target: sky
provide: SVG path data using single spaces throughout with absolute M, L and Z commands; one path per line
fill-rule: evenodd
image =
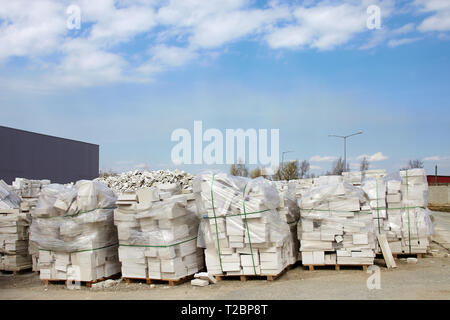
M 203 129 L 280 129 L 279 152 L 288 151 L 284 160 L 309 160 L 313 174 L 320 174 L 331 169 L 332 162 L 343 155 L 343 141 L 328 134 L 345 135 L 362 130 L 363 134 L 348 138 L 347 155 L 351 170 L 358 170 L 361 158 L 367 156 L 371 169 L 385 169 L 392 172 L 406 166 L 410 158 L 423 160 L 428 174 L 434 174 L 434 166 L 438 165 L 438 174 L 450 176 L 450 0 L 380 1 L 343 1 L 159 0 L 2 1 L 0 8 L 0 125 L 99 144 L 101 170 L 170 169 L 178 168 L 195 173 L 206 168 L 229 170 L 223 165 L 174 165 L 170 153 L 176 142 L 171 141 L 171 133 L 179 127 L 193 132 L 194 121 L 203 121 Z M 379 8 L 380 25 L 374 28 L 370 6 Z

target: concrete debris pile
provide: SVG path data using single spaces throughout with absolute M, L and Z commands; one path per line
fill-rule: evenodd
M 299 246 L 299 242 L 297 234 L 297 225 L 300 218 L 300 211 L 296 199 L 296 183 L 288 181 L 275 181 L 280 197 L 280 202 L 277 211 L 281 219 L 289 226 L 292 240 L 292 253 L 293 255 L 290 264 L 294 264 L 298 259 Z
M 193 179 L 193 175 L 177 169 L 173 171 L 167 170 L 150 171 L 152 172 L 144 171 L 131 171 L 117 175 L 113 175 L 109 176 L 96 178 L 95 181 L 101 181 L 118 194 L 128 191 L 135 191 L 141 188 L 156 186 L 160 184 L 174 183 L 180 185 L 183 193 L 192 193 L 191 183 Z
M 312 187 L 308 193 L 298 200 L 301 214 L 301 219 L 298 226 L 298 234 L 303 265 L 373 265 L 376 238 L 375 238 L 371 212 L 362 210 L 367 207 L 367 199 L 364 193 L 360 188 L 344 182 L 336 176 L 325 176 L 319 178 L 316 186 Z
M 30 239 L 39 246 L 39 258 L 40 278 L 47 280 L 68 280 L 89 282 L 114 275 L 120 272 L 120 265 L 118 257 L 118 247 L 117 232 L 113 220 L 113 214 L 116 198 L 114 192 L 101 183 L 92 181 L 80 180 L 73 186 L 69 185 L 51 184 L 43 188 L 37 205 L 32 214 L 32 221 L 30 231 Z
M 29 214 L 20 211 L 21 198 L 2 180 L 0 180 L 0 270 L 9 271 L 18 271 L 30 268 L 31 266 L 31 258 L 28 252 L 28 243 L 30 218 Z
M 195 178 L 193 187 L 199 210 L 202 215 L 200 226 L 198 246 L 205 248 L 205 256 L 208 273 L 215 275 L 277 275 L 291 264 L 293 255 L 292 250 L 293 246 L 289 226 L 280 217 L 276 209 L 280 204 L 280 198 L 276 186 L 271 182 L 262 178 L 252 179 L 237 177 L 222 173 L 217 174 L 203 173 Z
M 365 179 L 370 179 L 375 178 L 373 179 L 383 178 L 387 175 L 386 170 L 382 169 L 380 170 L 372 170 L 360 171 L 344 172 L 342 173 L 343 179 L 343 181 L 354 185 L 361 185 Z
M 17 176 L 13 182 L 12 181 L 12 186 L 17 195 L 23 198 L 38 198 L 40 194 L 42 188 L 51 183 L 50 180 L 30 180 L 23 178 L 17 178 Z
M 160 184 L 156 187 L 138 189 L 136 192 L 129 192 L 121 194 L 117 202 L 117 208 L 114 213 L 115 223 L 118 229 L 119 241 L 119 257 L 122 264 L 122 277 L 127 278 L 177 280 L 196 273 L 204 267 L 203 250 L 196 247 L 199 222 L 196 210 L 196 206 L 193 194 L 183 194 L 179 184 L 172 183 L 170 184 Z
M 388 176 L 384 179 L 371 179 L 364 181 L 362 187 L 369 197 L 374 221 L 375 230 L 379 233 L 386 234 L 392 253 L 396 254 L 409 253 L 426 253 L 429 246 L 429 237 L 433 232 L 432 223 L 430 218 L 431 212 L 426 208 L 428 203 L 428 186 L 424 169 L 401 170 L 398 174 Z

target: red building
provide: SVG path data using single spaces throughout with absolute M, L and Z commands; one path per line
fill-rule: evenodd
M 427 181 L 429 185 L 450 185 L 450 176 L 432 175 L 427 175 Z

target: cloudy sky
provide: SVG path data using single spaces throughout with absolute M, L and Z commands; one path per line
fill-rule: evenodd
M 194 120 L 202 120 L 204 129 L 280 129 L 280 151 L 292 150 L 287 159 L 309 159 L 316 174 L 329 170 L 333 161 L 344 153 L 342 140 L 327 136 L 331 134 L 346 135 L 362 129 L 364 133 L 348 140 L 348 156 L 352 169 L 357 168 L 361 157 L 368 156 L 372 168 L 384 168 L 391 172 L 405 166 L 409 159 L 422 159 L 428 172 L 432 174 L 437 163 L 440 174 L 450 174 L 450 0 L 376 1 L 346 1 L 150 0 L 46 1 L 12 0 L 0 4 L 0 125 L 100 144 L 100 169 L 120 171 L 146 167 L 150 169 L 175 168 L 171 161 L 171 134 L 177 127 L 192 130 Z M 367 7 L 377 5 L 381 11 L 381 29 L 367 28 Z M 80 29 L 73 28 L 76 24 L 77 8 L 80 8 Z M 187 170 L 197 172 L 201 166 L 181 166 Z

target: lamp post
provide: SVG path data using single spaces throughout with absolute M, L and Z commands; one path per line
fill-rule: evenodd
M 346 154 L 346 142 L 347 138 L 348 138 L 355 135 L 361 134 L 364 132 L 360 131 L 346 136 L 332 135 L 327 135 L 330 137 L 334 137 L 343 138 L 344 140 L 344 171 L 345 173 L 347 169 Z
M 294 152 L 292 151 L 283 151 L 282 154 L 281 170 L 280 171 L 280 179 L 282 178 L 281 176 L 283 167 L 284 165 L 284 154 Z

